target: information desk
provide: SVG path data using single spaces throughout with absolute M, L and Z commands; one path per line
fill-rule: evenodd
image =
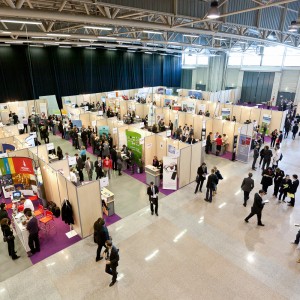
M 213 140 L 212 145 L 212 149 L 211 153 L 214 154 L 216 154 L 216 144 Z M 222 145 L 221 147 L 221 151 L 219 153 L 220 156 L 224 154 L 225 150 L 225 145 Z
M 20 212 L 15 215 L 12 216 L 13 220 L 14 228 L 15 228 L 16 234 L 20 240 L 26 252 L 29 252 L 30 250 L 28 243 L 29 232 L 27 231 L 26 226 L 25 226 L 21 223 L 26 220 L 26 218 L 23 213 Z
M 154 182 L 155 185 L 158 186 L 160 185 L 160 170 L 157 168 L 151 165 L 147 165 L 146 167 L 145 165 L 146 179 L 146 183 L 150 185 L 150 182 Z
M 103 212 L 108 216 L 114 215 L 115 214 L 114 209 L 114 194 L 112 192 L 105 188 L 102 188 L 101 191 L 101 198 L 106 204 L 109 209 L 107 210 L 104 206 L 103 208 Z

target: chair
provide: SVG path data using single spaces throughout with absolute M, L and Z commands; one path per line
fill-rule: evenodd
M 12 209 L 12 203 L 8 203 L 10 204 L 6 204 L 6 209 L 9 210 L 7 209 Z
M 55 228 L 55 224 L 53 214 L 51 211 L 46 210 L 45 213 L 45 217 L 39 219 L 39 221 L 41 225 L 43 224 L 43 226 L 41 226 L 40 227 L 41 230 L 43 230 L 48 234 L 52 228 Z
M 38 209 L 34 211 L 35 218 L 36 217 L 44 215 L 44 207 L 42 205 L 38 205 Z

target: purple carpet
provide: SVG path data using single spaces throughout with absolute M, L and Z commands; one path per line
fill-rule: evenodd
M 40 240 L 40 245 L 41 251 L 35 254 L 30 258 L 32 263 L 35 264 L 52 255 L 64 249 L 81 240 L 79 235 L 73 237 L 69 239 L 65 234 L 70 231 L 70 226 L 66 224 L 59 218 L 54 218 L 55 229 L 51 229 L 50 233 L 47 236 L 44 231 L 40 230 L 39 234 Z M 40 204 L 40 200 L 35 200 L 37 201 L 32 201 L 34 205 L 35 209 L 37 209 L 39 204 Z M 10 199 L 0 198 L 0 202 L 11 203 Z M 12 217 L 12 209 L 8 209 L 7 211 L 10 218 Z
M 35 264 L 52 255 L 72 245 L 81 240 L 80 236 L 77 235 L 69 239 L 65 233 L 70 232 L 70 226 L 66 224 L 59 218 L 54 218 L 55 225 L 55 229 L 51 229 L 47 235 L 44 231 L 40 230 L 39 237 L 40 235 L 40 243 L 41 251 L 37 253 L 30 257 L 32 263 Z
M 113 224 L 122 219 L 121 217 L 116 214 L 115 214 L 111 216 L 106 216 L 104 213 L 103 216 L 104 221 L 105 219 L 106 226 L 112 225 Z
M 123 172 L 137 180 L 145 184 L 147 184 L 146 181 L 146 173 L 139 173 L 141 174 L 136 173 L 132 174 L 130 170 L 123 170 Z M 163 189 L 160 185 L 159 190 L 160 192 L 167 196 L 175 192 L 177 190 L 171 190 Z

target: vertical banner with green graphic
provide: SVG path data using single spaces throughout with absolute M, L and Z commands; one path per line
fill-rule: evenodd
M 127 146 L 127 147 L 131 149 L 134 155 L 134 160 L 140 167 L 142 156 L 143 146 L 140 144 L 141 134 L 132 131 L 126 130 Z

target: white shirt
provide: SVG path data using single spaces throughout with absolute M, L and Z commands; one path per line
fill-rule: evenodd
M 34 210 L 34 206 L 31 200 L 30 199 L 26 199 L 24 203 L 24 209 L 28 208 L 31 209 L 32 213 Z
M 22 122 L 24 125 L 28 125 L 28 119 L 24 118 L 22 121 Z
M 70 179 L 72 182 L 76 182 L 77 184 L 77 177 L 75 173 L 74 172 L 70 172 Z

